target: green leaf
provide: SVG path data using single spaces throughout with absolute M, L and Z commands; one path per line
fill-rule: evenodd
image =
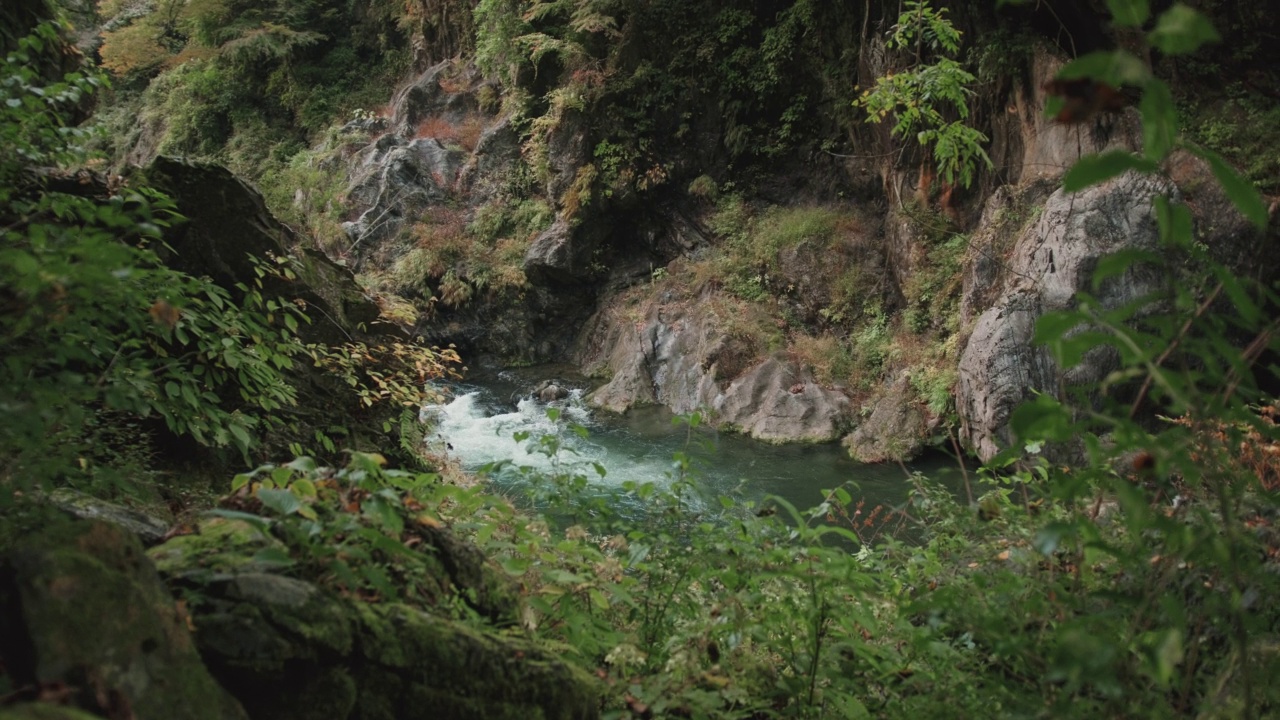
M 1194 240 L 1194 221 L 1191 211 L 1184 203 L 1173 204 L 1165 197 L 1161 196 L 1156 198 L 1155 202 L 1157 214 L 1157 221 L 1160 229 L 1162 241 L 1174 247 L 1188 247 Z
M 1147 0 L 1107 0 L 1108 8 L 1112 15 L 1115 25 L 1123 27 L 1133 27 L 1142 25 L 1150 17 L 1150 10 Z
M 1034 344 L 1046 344 L 1058 341 L 1065 337 L 1068 333 L 1076 328 L 1088 319 L 1082 313 L 1075 311 L 1059 311 L 1045 314 L 1037 321 L 1033 338 Z
M 294 565 L 295 561 L 291 558 L 286 549 L 278 546 L 269 546 L 258 551 L 253 557 L 253 561 L 258 564 L 280 567 L 288 567 Z
M 271 524 L 270 520 L 254 514 L 237 511 L 221 509 L 215 509 L 208 511 L 207 515 L 233 520 L 241 521 L 250 525 L 265 535 L 269 533 Z
M 1090 78 L 1117 87 L 1124 85 L 1144 86 L 1151 76 L 1150 70 L 1142 60 L 1127 51 L 1097 51 L 1083 56 L 1067 64 L 1057 72 L 1056 78 L 1063 79 Z
M 1155 252 L 1141 249 L 1132 248 L 1114 253 L 1101 258 L 1098 262 L 1092 278 L 1092 289 L 1096 292 L 1106 280 L 1123 274 L 1131 268 L 1142 263 L 1148 263 L 1159 266 L 1164 258 Z
M 1220 36 L 1209 20 L 1203 15 L 1185 4 L 1177 3 L 1159 16 L 1156 26 L 1148 36 L 1148 41 L 1162 52 L 1169 55 L 1188 54 L 1194 52 L 1207 43 L 1219 41 Z
M 1118 176 L 1130 170 L 1146 173 L 1156 172 L 1158 166 L 1155 162 L 1124 150 L 1112 150 L 1104 153 L 1084 156 L 1067 172 L 1063 179 L 1063 190 L 1067 192 L 1075 192 Z
M 515 576 L 521 576 L 527 571 L 531 563 L 527 558 L 519 557 L 509 557 L 503 559 L 500 564 L 502 568 L 508 575 Z
M 1208 162 L 1212 172 L 1238 210 L 1260 230 L 1265 230 L 1269 220 L 1266 205 L 1257 188 L 1237 174 L 1221 156 L 1211 150 L 1189 143 L 1184 143 L 1185 148 Z
M 308 473 L 315 472 L 319 466 L 313 458 L 305 456 L 299 456 L 286 465 L 288 467 L 299 472 Z
M 1030 401 L 1024 403 L 1015 410 L 1010 421 L 1010 426 L 1017 438 L 1023 443 L 1036 440 L 1065 441 L 1074 438 L 1075 430 L 1071 410 L 1051 396 L 1040 394 Z
M 1144 154 L 1147 159 L 1158 162 L 1164 159 L 1174 146 L 1177 133 L 1177 120 L 1173 97 L 1169 86 L 1161 80 L 1153 79 L 1146 85 L 1140 105 L 1143 127 Z
M 244 426 L 237 423 L 232 423 L 227 427 L 234 437 L 237 445 L 242 450 L 250 447 L 252 443 L 251 438 Z
M 1063 539 L 1068 539 L 1076 536 L 1077 532 L 1075 525 L 1062 522 L 1053 522 L 1038 531 L 1033 541 L 1033 546 L 1037 551 L 1046 556 L 1051 555 L 1056 551 Z
M 288 489 L 260 489 L 257 494 L 258 499 L 262 502 L 263 506 L 281 515 L 287 516 L 297 512 L 302 505 L 298 497 Z

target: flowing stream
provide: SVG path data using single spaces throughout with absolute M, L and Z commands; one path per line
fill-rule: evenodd
M 509 466 L 490 475 L 498 485 L 515 482 L 521 466 L 548 472 L 555 470 L 581 473 L 597 485 L 618 486 L 627 481 L 670 484 L 679 470 L 672 456 L 681 451 L 691 459 L 693 483 L 707 499 L 727 494 L 754 501 L 774 494 L 802 509 L 821 503 L 823 491 L 853 480 L 858 485 L 850 492 L 868 514 L 878 505 L 892 508 L 904 502 L 910 485 L 902 467 L 895 464 L 870 465 L 853 462 L 838 444 L 810 445 L 774 445 L 703 427 L 693 430 L 673 422 L 673 415 L 663 408 L 640 408 L 621 415 L 589 409 L 582 400 L 584 390 L 573 390 L 568 398 L 550 404 L 562 417 L 558 424 L 547 417 L 548 405 L 527 397 L 530 389 L 541 377 L 569 375 L 564 368 L 528 368 L 481 375 L 480 379 L 449 386 L 453 400 L 425 411 L 437 416 L 435 443 L 471 470 L 509 460 Z M 958 491 L 963 485 L 956 461 L 939 453 L 908 464 L 907 471 L 918 471 Z M 553 459 L 536 449 L 537 437 L 556 435 L 563 449 Z M 585 438 L 567 428 L 569 423 L 585 427 Z M 601 478 L 597 465 L 606 472 Z

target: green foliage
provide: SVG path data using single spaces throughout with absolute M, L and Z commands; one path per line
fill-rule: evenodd
M 934 161 L 946 182 L 969 187 L 980 162 L 991 170 L 992 162 L 981 145 L 989 139 L 977 129 L 963 124 L 969 115 L 968 99 L 973 93 L 968 87 L 976 78 L 950 57 L 959 52 L 960 34 L 946 17 L 946 8 L 935 10 L 924 0 L 909 0 L 886 42 L 889 49 L 914 51 L 914 66 L 877 79 L 875 86 L 863 92 L 854 105 L 866 110 L 868 121 L 878 123 L 892 115 L 896 118 L 891 133 L 902 138 L 913 137 L 922 146 L 932 146 Z M 943 115 L 948 106 L 960 119 L 950 121 Z M 926 49 L 928 55 L 939 56 L 930 64 L 925 64 Z
M 1264 347 L 1275 352 L 1274 323 L 1262 309 L 1280 301 L 1272 288 L 1238 277 L 1206 256 L 1193 237 L 1190 210 L 1162 197 L 1154 209 L 1161 231 L 1163 254 L 1113 258 L 1099 263 L 1094 288 L 1137 261 L 1155 263 L 1190 257 L 1201 272 L 1193 282 L 1173 284 L 1163 294 L 1113 309 L 1082 292 L 1074 309 L 1043 316 L 1035 333 L 1065 370 L 1077 366 L 1086 354 L 1104 346 L 1119 359 L 1120 367 L 1085 395 L 1041 396 L 1014 413 L 1013 428 L 1029 449 L 1047 442 L 1082 441 L 1088 463 L 1066 475 L 1041 464 L 1038 480 L 1059 504 L 1060 515 L 1038 529 L 1032 544 L 1044 555 L 1060 558 L 1072 583 L 1051 598 L 1059 619 L 1041 631 L 1055 649 L 1040 661 L 1065 690 L 1055 707 L 1083 701 L 1100 714 L 1264 716 L 1278 707 L 1269 679 L 1275 651 L 1267 639 L 1275 624 L 1274 611 L 1250 600 L 1275 593 L 1275 535 L 1267 516 L 1275 512 L 1274 475 L 1249 449 L 1276 446 L 1273 400 L 1258 384 L 1275 369 L 1254 366 Z M 1217 156 L 1179 140 L 1167 129 L 1177 125 L 1164 85 L 1122 53 L 1081 59 L 1063 71 L 1106 79 L 1119 70 L 1150 93 L 1141 106 L 1147 141 L 1142 155 L 1111 153 L 1083 159 L 1067 178 L 1072 187 L 1083 188 L 1128 170 L 1151 172 L 1177 144 L 1201 156 L 1237 207 L 1261 228 L 1268 220 L 1257 190 Z M 1167 53 L 1189 52 L 1217 35 L 1204 18 L 1185 6 L 1176 5 L 1157 19 L 1149 41 Z M 1125 457 L 1138 457 L 1136 478 L 1117 471 Z M 1144 410 L 1178 418 L 1154 424 L 1142 420 Z M 1100 510 L 1114 502 L 1118 519 L 1103 523 Z M 1125 12 L 1144 18 L 1146 3 L 1129 3 Z M 1089 639 L 1111 637 L 1110 651 Z
M 311 135 L 322 130 L 351 109 L 383 104 L 392 84 L 407 63 L 406 42 L 398 22 L 418 4 L 376 2 L 359 12 L 329 7 L 328 3 L 294 0 L 265 7 L 241 0 L 200 0 L 184 3 L 165 0 L 140 13 L 124 13 L 106 27 L 103 52 L 105 65 L 125 80 L 124 102 L 141 92 L 141 116 L 147 128 L 140 139 L 134 134 L 136 117 L 122 118 L 116 142 L 156 142 L 162 152 L 219 160 L 239 173 L 256 179 L 283 161 L 277 148 L 303 148 Z M 117 157 L 132 149 L 122 144 L 111 148 Z
M 1242 169 L 1243 176 L 1265 193 L 1276 194 L 1280 189 L 1280 129 L 1280 106 L 1270 99 L 1251 91 L 1241 83 L 1232 83 L 1222 88 L 1221 96 L 1186 98 L 1184 102 L 1190 106 L 1184 122 L 1184 133 L 1197 143 L 1222 154 L 1233 165 Z
M 929 249 L 926 256 L 913 273 L 903 289 L 908 304 L 904 312 L 904 321 L 907 329 L 916 334 L 932 330 L 947 334 L 957 332 L 959 328 L 959 303 L 963 282 L 962 270 L 968 254 L 968 235 L 957 234 Z
M 709 130 L 721 139 L 730 158 L 769 158 L 813 140 L 819 121 L 814 111 L 823 93 L 819 55 L 829 47 L 813 42 L 820 34 L 828 41 L 839 31 L 824 32 L 824 16 L 854 14 L 805 0 L 765 9 L 746 2 L 723 3 L 664 0 L 654 3 L 602 0 L 574 1 L 482 0 L 476 4 L 477 63 L 507 86 L 507 100 L 527 134 L 526 154 L 544 182 L 551 168 L 546 161 L 547 145 L 566 119 L 587 128 L 595 151 L 594 199 L 626 198 L 658 188 L 673 180 L 680 164 L 669 161 L 681 153 L 714 163 L 718 149 L 705 141 Z
M 0 267 L 5 300 L 0 318 L 0 338 L 7 350 L 0 381 L 8 408 L 0 439 L 5 459 L 0 477 L 28 484 L 87 469 L 89 430 L 97 408 L 142 417 L 158 417 L 173 432 L 214 447 L 233 446 L 245 454 L 273 413 L 294 402 L 294 391 L 282 375 L 301 348 L 294 333 L 302 313 L 297 308 L 264 298 L 257 287 L 242 287 L 243 301 L 234 301 L 226 289 L 166 268 L 151 250 L 163 227 L 179 219 L 168 199 L 146 188 L 108 188 L 97 185 L 80 167 L 89 158 L 81 146 L 90 130 L 64 127 L 70 110 L 100 81 L 75 72 L 60 83 L 40 84 L 31 69 L 40 53 L 55 52 L 62 40 L 47 25 L 6 58 L 0 82 L 4 94 L 0 118 L 0 134 L 17 150 L 0 162 L 0 199 L 4 238 Z
M 371 600 L 402 601 L 426 608 L 466 606 L 450 585 L 440 559 L 414 547 L 430 537 L 430 529 L 441 527 L 436 515 L 422 500 L 439 476 L 384 468 L 387 460 L 378 454 L 352 453 L 348 466 L 337 469 L 322 468 L 311 457 L 300 457 L 285 466 L 266 465 L 234 478 L 231 494 L 213 514 L 249 522 L 281 540 L 284 547 L 268 546 L 255 560 L 324 579 L 333 589 Z

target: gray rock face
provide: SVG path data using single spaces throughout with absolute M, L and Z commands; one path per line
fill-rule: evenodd
M 529 279 L 536 283 L 567 282 L 586 277 L 589 273 L 588 265 L 593 247 L 579 238 L 574 225 L 559 217 L 553 225 L 537 237 L 526 252 L 522 268 Z
M 467 155 L 462 150 L 447 148 L 433 137 L 408 140 L 392 135 L 386 135 L 357 154 L 353 163 L 354 175 L 346 193 L 350 203 L 365 208 L 356 220 L 343 225 L 352 243 L 352 250 L 360 254 L 396 236 L 411 221 L 432 205 L 446 201 L 456 182 Z
M 844 438 L 842 442 L 852 458 L 861 462 L 874 463 L 911 459 L 923 449 L 925 440 L 932 426 L 936 426 L 936 418 L 931 418 L 925 408 L 921 407 L 911 387 L 909 375 L 901 375 L 888 390 L 878 398 L 870 415 L 849 435 Z
M 956 403 L 962 424 L 962 437 L 984 461 L 1013 440 L 1007 424 L 1013 410 L 1034 391 L 1058 394 L 1060 387 L 1100 380 L 1116 367 L 1116 357 L 1102 348 L 1089 354 L 1082 363 L 1066 372 L 1057 367 L 1046 348 L 1032 344 L 1036 321 L 1045 313 L 1072 307 L 1077 291 L 1088 290 L 1104 308 L 1114 308 L 1157 291 L 1166 280 L 1153 268 L 1135 264 L 1095 289 L 1090 285 L 1099 259 L 1121 250 L 1133 248 L 1154 249 L 1160 242 L 1152 204 L 1156 196 L 1177 194 L 1176 186 L 1162 177 L 1129 173 L 1072 195 L 1059 190 L 1049 197 L 1039 221 L 1025 230 L 1015 243 L 1002 290 L 991 307 L 980 314 L 960 361 Z
M 371 134 L 382 132 L 348 158 L 346 202 L 354 219 L 342 225 L 350 240 L 350 253 L 357 265 L 376 255 L 379 263 L 388 264 L 395 259 L 387 254 L 402 253 L 406 247 L 390 247 L 410 224 L 424 217 L 435 206 L 456 202 L 476 181 L 489 179 L 488 171 L 501 172 L 518 156 L 519 144 L 508 123 L 500 121 L 478 140 L 476 149 L 458 147 L 459 137 L 466 127 L 479 132 L 479 126 L 494 120 L 482 111 L 476 94 L 484 80 L 474 67 L 451 61 L 435 64 L 399 90 L 391 102 L 389 117 L 360 120 L 350 128 Z
M 170 530 L 169 524 L 160 519 L 127 507 L 96 498 L 90 495 L 66 488 L 62 488 L 53 491 L 48 498 L 50 503 L 72 516 L 86 520 L 100 520 L 117 526 L 133 534 L 145 545 L 149 546 L 157 544 L 163 540 Z
M 698 302 L 649 302 L 644 320 L 636 322 L 619 313 L 597 315 L 582 335 L 588 345 L 579 348 L 576 361 L 590 374 L 608 374 L 612 379 L 587 397 L 591 405 L 620 413 L 637 405 L 661 404 L 680 414 L 702 409 L 712 409 L 714 421 L 735 428 L 755 438 L 773 442 L 805 441 L 820 442 L 837 439 L 849 418 L 849 401 L 842 393 L 819 386 L 810 373 L 781 355 L 759 360 L 754 350 L 727 332 L 704 298 Z
M 732 382 L 727 389 L 717 394 L 712 404 L 718 418 L 757 439 L 773 442 L 791 442 L 796 441 L 823 442 L 837 439 L 848 422 L 850 401 L 841 393 L 823 388 L 814 381 L 812 375 L 784 357 L 772 356 Z

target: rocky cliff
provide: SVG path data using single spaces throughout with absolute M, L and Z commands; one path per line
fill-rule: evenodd
M 1067 374 L 1032 342 L 1035 322 L 1043 313 L 1072 306 L 1102 257 L 1126 249 L 1154 249 L 1157 239 L 1152 202 L 1158 197 L 1180 198 L 1198 180 L 1183 157 L 1157 177 L 1126 177 L 1079 194 L 1056 190 L 1063 174 L 1083 154 L 1142 145 L 1137 112 L 1130 108 L 1080 125 L 1045 118 L 1046 87 L 1064 61 L 1058 49 L 1042 42 L 985 103 L 1005 110 L 991 118 L 991 154 L 1001 163 L 976 194 L 939 197 L 920 166 L 891 158 L 869 164 L 861 158 L 812 164 L 803 186 L 826 182 L 838 195 L 811 191 L 774 201 L 779 207 L 824 208 L 859 230 L 778 242 L 762 239 L 760 228 L 772 222 L 762 198 L 745 200 L 759 216 L 753 230 L 724 227 L 724 200 L 673 197 L 638 214 L 631 200 L 598 201 L 582 211 L 583 177 L 595 172 L 589 119 L 570 114 L 561 119 L 546 146 L 546 185 L 535 189 L 556 216 L 521 239 L 520 280 L 505 293 L 484 290 L 480 262 L 457 252 L 425 275 L 421 296 L 433 298 L 435 316 L 422 325 L 438 338 L 462 343 L 471 351 L 521 361 L 568 358 L 605 382 L 591 397 L 592 404 L 618 413 L 636 405 L 661 404 L 680 414 L 703 408 L 720 424 L 772 442 L 844 440 L 854 457 L 870 461 L 909 457 L 954 426 L 957 438 L 985 459 L 1010 440 L 1007 423 L 1011 410 L 1033 392 L 1052 392 L 1107 376 L 1116 360 L 1100 352 Z M 496 202 L 512 203 L 511 177 L 525 171 L 528 152 L 506 115 L 482 112 L 478 97 L 492 88 L 465 66 L 441 65 L 430 69 L 399 93 L 387 116 L 368 126 L 377 137 L 348 156 L 350 234 L 356 267 L 402 267 L 414 251 L 406 227 L 461 205 L 472 230 Z M 1209 204 L 1197 210 L 1206 242 L 1247 258 L 1258 240 L 1227 207 Z M 1134 267 L 1098 291 L 1103 306 L 1113 308 L 1158 290 L 1170 277 L 1152 268 Z M 448 121 L 429 125 L 443 133 L 477 118 L 484 128 L 471 153 L 415 131 L 424 116 Z M 446 306 L 450 283 L 466 285 L 470 301 Z M 841 358 L 862 372 L 831 372 Z M 780 175 L 805 176 L 792 167 Z

